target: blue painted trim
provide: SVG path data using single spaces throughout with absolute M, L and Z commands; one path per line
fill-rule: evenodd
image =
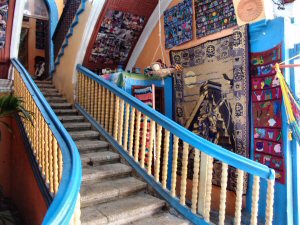
M 76 145 L 55 114 L 49 104 L 40 91 L 26 70 L 17 59 L 12 59 L 13 66 L 19 71 L 24 82 L 27 88 L 44 118 L 57 140 L 62 152 L 63 160 L 63 167 L 62 180 L 61 180 L 58 192 L 49 208 L 43 221 L 43 225 L 51 225 L 56 224 L 67 225 L 69 224 L 74 212 L 80 188 L 82 175 L 81 162 L 79 153 Z
M 81 65 L 77 65 L 77 70 L 92 79 L 106 88 L 138 110 L 171 132 L 182 140 L 194 147 L 211 156 L 227 164 L 240 169 L 247 172 L 247 173 L 255 175 L 265 179 L 275 179 L 275 174 L 274 170 L 269 168 L 266 166 L 241 156 L 221 147 L 217 145 L 213 144 L 205 139 L 198 136 L 192 132 L 184 128 L 170 119 L 149 107 L 145 106 L 145 104 L 133 97 L 123 90 L 119 88 L 114 84 L 97 75 Z
M 52 37 L 55 31 L 58 21 L 58 11 L 56 3 L 54 0 L 44 0 L 44 1 L 47 6 L 49 13 L 50 30 L 49 41 L 50 45 L 49 52 L 49 75 L 51 75 L 51 72 L 54 68 L 54 44 L 52 40 Z
M 44 181 L 44 178 L 39 167 L 39 164 L 38 164 L 34 155 L 34 152 L 30 144 L 23 124 L 19 116 L 16 116 L 15 118 L 17 122 L 21 135 L 23 138 L 23 143 L 25 147 L 26 153 L 34 175 L 40 190 L 48 208 L 53 200 L 53 199 L 52 195 L 51 195 L 47 186 Z
M 53 74 L 56 70 L 56 68 L 60 63 L 61 59 L 64 54 L 65 48 L 69 45 L 69 41 L 70 37 L 72 37 L 74 32 L 74 28 L 76 27 L 79 22 L 80 16 L 84 11 L 86 7 L 86 4 L 87 0 L 82 0 L 81 3 L 81 5 L 75 15 L 75 17 L 71 25 L 67 34 L 66 35 L 64 42 L 61 47 L 60 52 L 59 52 L 52 71 Z
M 155 181 L 153 177 L 148 174 L 146 170 L 141 168 L 139 164 L 135 162 L 135 160 L 130 156 L 128 154 L 118 143 L 111 135 L 106 132 L 104 128 L 97 123 L 79 104 L 75 104 L 75 106 L 85 117 L 92 125 L 93 127 L 97 129 L 108 142 L 120 153 L 122 157 L 124 157 L 133 169 L 137 171 L 149 185 L 156 190 L 163 199 L 164 199 L 173 207 L 187 219 L 196 224 L 202 225 L 207 225 L 210 223 L 205 222 L 203 218 L 192 213 L 188 207 L 181 205 L 179 199 L 172 197 L 169 191 L 163 188 L 161 184 Z

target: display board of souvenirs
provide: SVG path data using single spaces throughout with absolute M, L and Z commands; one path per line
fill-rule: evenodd
M 200 38 L 220 31 L 237 25 L 236 17 L 235 12 L 234 6 L 232 0 L 195 0 L 196 26 L 197 37 Z
M 116 65 L 125 65 L 132 50 L 145 25 L 145 18 L 131 13 L 125 12 L 120 11 L 108 10 L 102 23 L 95 42 L 93 46 L 91 55 L 88 60 L 94 63 L 98 63 L 103 66 Z
M 8 15 L 8 11 L 9 1 L 7 0 L 0 0 L 0 48 L 4 48 L 5 47 L 6 37 L 6 27 Z
M 252 95 L 252 108 L 254 127 L 254 160 L 266 165 L 269 167 L 274 169 L 276 173 L 276 181 L 285 184 L 284 158 L 282 140 L 282 117 L 281 113 L 282 99 L 282 94 L 279 80 L 276 76 L 276 72 L 274 68 L 275 64 L 282 61 L 281 44 L 272 49 L 264 52 L 252 53 L 251 56 L 251 73 Z
M 169 9 L 164 12 L 164 18 L 165 42 L 165 47 L 168 49 L 179 45 L 189 41 L 192 40 L 193 36 L 193 31 L 192 27 L 193 15 L 192 0 L 184 0 L 183 2 Z
M 210 141 L 245 157 L 249 157 L 249 135 L 248 112 L 249 87 L 248 60 L 248 45 L 247 26 L 243 26 L 235 29 L 232 35 L 205 43 L 185 50 L 171 51 L 170 54 L 172 63 L 176 63 L 183 66 L 183 73 L 177 72 L 174 77 L 175 93 L 175 109 L 176 111 L 175 120 L 179 123 L 200 136 Z M 221 167 L 221 163 L 215 160 L 214 164 L 213 183 L 220 186 Z M 228 189 L 235 190 L 236 184 L 236 170 L 232 168 L 229 169 Z M 192 177 L 193 163 L 189 163 L 189 177 Z

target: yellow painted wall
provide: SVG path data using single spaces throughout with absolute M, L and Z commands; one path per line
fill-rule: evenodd
M 64 7 L 63 0 L 55 0 L 58 10 L 58 16 L 60 17 L 62 13 Z
M 164 25 L 163 16 L 161 17 L 162 33 L 162 43 L 164 51 L 165 63 L 170 66 L 170 62 L 169 51 L 171 50 L 186 49 L 200 44 L 205 42 L 209 40 L 212 40 L 229 35 L 232 33 L 233 28 L 228 29 L 199 39 L 196 38 L 196 29 L 195 18 L 195 14 L 194 12 L 193 31 L 193 40 L 190 41 L 186 43 L 167 50 L 164 49 L 165 44 Z M 142 52 L 137 61 L 135 66 L 141 68 L 145 68 L 151 64 L 153 59 L 154 59 L 154 61 L 158 59 L 163 59 L 162 54 L 160 48 L 155 56 L 155 52 L 156 50 L 159 45 L 159 26 L 157 23 L 157 25 L 150 36 Z M 183 1 L 181 0 L 173 0 L 173 2 L 169 5 L 169 9 L 170 8 L 176 5 L 181 2 Z
M 74 34 L 69 40 L 69 45 L 65 48 L 64 55 L 61 59 L 60 64 L 57 66 L 56 71 L 53 77 L 53 82 L 55 86 L 64 97 L 66 97 L 69 102 L 74 102 L 74 95 L 75 87 L 73 83 L 73 77 L 77 54 L 80 48 L 80 43 L 85 39 L 90 37 L 83 37 L 84 32 L 86 23 L 89 17 L 92 6 L 93 3 L 87 2 L 85 11 L 80 16 L 80 20 L 78 24 L 74 29 Z

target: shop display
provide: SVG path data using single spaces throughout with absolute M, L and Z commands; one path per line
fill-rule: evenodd
M 165 46 L 168 50 L 169 49 L 189 41 L 192 40 L 193 36 L 193 31 L 192 26 L 193 22 L 193 15 L 192 0 L 184 0 L 183 2 L 169 9 L 164 12 L 164 20 L 165 38 L 166 38 L 165 42 Z
M 7 0 L 1 0 L 0 3 L 0 49 L 5 47 L 6 37 L 6 27 L 8 15 L 8 11 L 9 1 Z
M 232 35 L 219 39 L 205 43 L 189 49 L 170 52 L 172 63 L 181 64 L 183 67 L 183 73 L 179 72 L 174 76 L 175 94 L 175 109 L 176 111 L 175 120 L 188 129 L 214 143 L 243 156 L 249 157 L 249 137 L 248 108 L 249 90 L 248 86 L 249 82 L 248 69 L 248 44 L 247 27 L 243 26 L 235 29 Z M 213 183 L 220 186 L 221 166 L 220 162 L 215 161 L 214 166 Z M 235 190 L 236 184 L 236 176 L 235 169 L 229 167 L 228 189 Z M 192 173 L 192 167 L 193 163 L 190 163 L 189 173 Z
M 145 18 L 131 13 L 125 12 L 120 11 L 108 10 L 102 23 L 92 50 L 89 60 L 91 62 L 100 64 L 102 68 L 113 66 L 121 65 L 125 66 L 129 56 L 134 46 L 144 27 L 145 23 Z
M 232 0 L 195 0 L 195 6 L 197 37 L 200 38 L 220 31 L 237 25 L 236 17 L 234 8 Z
M 276 173 L 276 182 L 285 183 L 284 160 L 282 138 L 282 116 L 281 112 L 282 100 L 282 91 L 281 91 L 279 79 L 276 75 L 275 64 L 282 61 L 281 52 L 281 44 L 272 49 L 264 52 L 252 53 L 251 56 L 251 73 L 252 95 L 252 108 L 254 128 L 254 160 L 266 165 L 269 167 L 274 169 Z

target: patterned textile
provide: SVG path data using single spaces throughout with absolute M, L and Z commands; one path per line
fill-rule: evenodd
M 164 12 L 164 25 L 166 41 L 165 42 L 166 48 L 169 49 L 173 47 L 189 41 L 192 40 L 193 34 L 192 23 L 193 19 L 193 15 L 192 0 L 184 0 L 183 2 L 179 4 Z
M 9 1 L 7 0 L 0 0 L 0 49 L 5 47 L 6 37 L 6 25 L 8 17 L 8 11 Z
M 237 25 L 236 17 L 232 0 L 195 0 L 196 25 L 197 31 L 197 37 L 200 38 L 220 31 Z
M 245 157 L 249 157 L 249 150 L 248 101 L 248 47 L 247 26 L 236 28 L 232 35 L 216 40 L 207 42 L 198 46 L 184 50 L 170 52 L 172 63 L 176 63 L 181 64 L 184 68 L 182 73 L 177 73 L 174 79 L 175 89 L 176 121 L 190 130 L 214 143 L 219 145 Z M 221 163 L 215 160 L 213 183 L 220 185 Z M 236 178 L 235 169 L 231 168 L 229 170 L 228 189 L 235 190 L 236 184 Z M 192 167 L 193 163 L 190 163 L 189 173 L 192 173 Z
M 103 65 L 101 66 L 118 65 L 125 65 L 128 59 L 128 57 L 134 46 L 144 27 L 145 23 L 145 18 L 131 13 L 119 11 L 108 10 L 102 23 L 98 34 L 95 42 L 93 48 L 89 61 Z
M 252 95 L 252 103 L 253 107 L 252 110 L 254 121 L 254 147 L 255 151 L 253 159 L 276 170 L 276 182 L 285 183 L 284 160 L 284 156 L 282 150 L 282 133 L 281 129 L 282 123 L 281 109 L 282 101 L 282 92 L 280 86 L 280 82 L 278 77 L 276 77 L 276 72 L 274 67 L 277 62 L 281 62 L 281 44 L 272 49 L 264 52 L 252 53 L 251 56 L 251 73 Z

